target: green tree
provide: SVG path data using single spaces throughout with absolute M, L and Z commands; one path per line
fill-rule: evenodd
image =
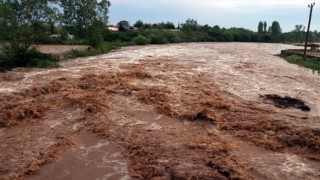
M 164 23 L 166 22 L 162 22 L 154 25 L 154 28 L 157 29 L 175 29 L 175 27 L 174 23 L 167 21 L 169 22 Z
M 36 44 L 38 41 L 46 38 L 49 32 L 49 26 L 52 21 L 49 14 L 53 15 L 54 12 L 53 7 L 55 1 L 45 0 L 0 0 L 0 31 L 1 29 L 0 37 L 9 43 L 0 49 L 0 70 L 10 69 L 14 67 L 35 66 L 40 67 L 57 66 L 57 59 L 49 55 L 43 54 L 36 50 L 36 48 L 30 48 L 31 44 Z
M 48 13 L 47 14 L 49 28 L 49 32 L 50 34 L 54 34 L 56 33 L 55 24 L 59 23 L 60 25 L 61 23 L 61 19 L 62 15 L 57 7 L 52 7 L 47 10 Z
M 88 40 L 87 44 L 94 48 L 99 48 L 103 41 L 103 32 L 105 31 L 105 27 L 104 23 L 99 20 L 96 20 L 88 27 L 87 42 Z
M 12 54 L 17 54 L 27 51 L 25 50 L 38 40 L 42 38 L 47 32 L 46 28 L 51 22 L 51 25 L 54 21 L 53 17 L 54 17 L 56 12 L 53 7 L 53 4 L 57 1 L 53 0 L 32 0 L 34 1 L 26 0 L 0 0 L 0 19 L 1 31 L 0 36 L 8 41 L 10 45 L 10 50 Z
M 261 20 L 258 25 L 258 33 L 262 34 L 263 33 L 264 25 L 264 24 Z
M 146 24 L 146 23 L 143 25 L 143 29 L 151 29 L 152 28 L 152 24 Z
M 108 17 L 109 9 L 109 8 L 111 4 L 109 0 L 97 0 L 99 1 L 95 2 L 96 8 L 95 6 L 96 17 L 98 20 L 106 25 L 108 24 L 109 16 Z
M 295 25 L 295 29 L 292 31 L 297 32 L 305 31 L 305 27 L 304 26 L 300 24 L 301 25 Z
M 85 38 L 87 33 L 88 33 L 88 29 L 92 24 L 98 20 L 99 21 L 105 24 L 109 23 L 108 22 L 108 10 L 110 5 L 111 5 L 109 0 L 99 0 L 101 1 L 95 0 L 61 0 L 60 3 L 61 8 L 62 6 L 63 12 L 63 18 L 62 22 L 67 26 L 69 31 L 73 34 L 80 38 Z
M 130 25 L 128 21 L 124 20 L 121 21 L 117 23 L 119 24 L 116 25 L 120 26 L 121 26 L 121 25 L 125 27 L 129 27 Z
M 222 30 L 221 29 L 218 25 L 214 25 L 216 26 L 213 26 L 211 32 L 212 32 L 212 36 L 216 36 L 220 35 Z
M 145 25 L 144 24 L 142 20 L 140 20 L 136 21 L 136 22 L 133 26 L 140 29 L 141 28 Z
M 282 32 L 282 30 L 278 21 L 274 21 L 272 22 L 271 31 L 271 35 L 275 36 L 279 36 Z
M 227 31 L 223 32 L 218 38 L 219 38 L 219 41 L 226 42 L 232 42 L 233 40 L 233 35 L 229 32 L 225 32 Z
M 175 27 L 174 23 L 168 21 L 168 23 L 167 21 L 164 25 L 165 29 L 175 29 Z
M 263 30 L 266 35 L 267 31 L 267 22 L 265 20 L 263 26 L 264 24 L 264 30 Z
M 180 24 L 183 26 L 181 27 L 183 31 L 196 31 L 198 27 L 199 26 L 197 21 L 193 19 L 190 19 L 190 18 L 186 20 L 184 24 Z
M 292 30 L 290 34 L 292 34 L 292 38 L 291 41 L 298 42 L 302 42 L 304 41 L 305 27 L 302 25 L 297 24 L 296 26 L 295 24 L 295 29 L 293 31 Z

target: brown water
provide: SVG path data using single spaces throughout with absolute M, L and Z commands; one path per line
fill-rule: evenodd
M 302 71 L 299 67 L 288 63 L 274 54 L 279 53 L 281 49 L 292 48 L 291 46 L 278 44 L 234 43 L 192 43 L 160 46 L 129 47 L 104 55 L 86 58 L 80 58 L 64 62 L 56 69 L 30 69 L 18 68 L 10 72 L 0 74 L 0 121 L 1 125 L 0 134 L 0 177 L 4 179 L 28 178 L 33 179 L 127 179 L 131 178 L 146 179 L 194 178 L 213 179 L 230 179 L 235 178 L 252 179 L 319 179 L 320 143 L 319 131 L 320 123 L 319 75 Z M 277 94 L 282 96 L 299 97 L 312 109 L 309 113 L 294 109 L 282 109 L 264 103 L 259 94 Z
M 80 133 L 76 138 L 76 146 L 62 153 L 60 159 L 56 162 L 43 166 L 40 170 L 36 175 L 28 176 L 27 179 L 33 180 L 50 179 L 54 180 L 59 179 L 67 179 L 82 180 L 93 179 L 97 180 L 116 179 L 122 180 L 131 179 L 128 172 L 127 167 L 126 161 L 123 160 L 121 156 L 120 149 L 113 143 L 103 140 L 97 138 L 92 136 L 85 133 Z

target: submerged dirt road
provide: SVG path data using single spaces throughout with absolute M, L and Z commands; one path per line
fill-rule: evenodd
M 0 175 L 1 179 L 289 179 L 320 179 L 320 76 L 297 66 L 289 64 L 277 56 L 280 50 L 294 47 L 278 44 L 231 43 L 192 43 L 156 46 L 128 47 L 108 54 L 94 57 L 76 59 L 61 63 L 61 68 L 48 70 L 40 69 L 16 69 L 10 72 L 0 74 Z M 311 109 L 308 113 L 300 110 L 278 108 L 264 100 L 259 95 L 274 94 L 301 98 Z

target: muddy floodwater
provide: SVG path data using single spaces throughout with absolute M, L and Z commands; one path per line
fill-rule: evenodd
M 61 63 L 61 67 L 53 69 L 31 69 L 19 68 L 0 74 L 0 179 L 123 179 L 291 179 L 320 179 L 320 78 L 319 74 L 289 63 L 278 56 L 282 49 L 291 49 L 296 47 L 280 44 L 236 43 L 190 43 L 180 44 L 125 47 L 105 55 L 69 60 Z M 274 104 L 262 98 L 270 95 L 285 99 L 296 99 L 308 106 L 308 111 Z M 47 46 L 43 51 L 50 50 Z

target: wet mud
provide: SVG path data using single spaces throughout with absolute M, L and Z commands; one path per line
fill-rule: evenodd
M 296 109 L 280 109 L 264 102 L 258 95 L 276 91 L 281 95 L 282 89 L 266 89 L 264 81 L 270 81 L 270 71 L 263 72 L 261 68 L 265 62 L 251 62 L 260 56 L 271 58 L 270 66 L 293 69 L 293 67 L 272 54 L 286 45 L 266 44 L 223 44 L 226 48 L 217 43 L 204 43 L 161 46 L 130 47 L 105 55 L 88 58 L 80 58 L 63 63 L 61 68 L 48 71 L 36 70 L 31 71 L 16 70 L 0 75 L 0 98 L 2 103 L 0 107 L 0 178 L 5 179 L 59 179 L 86 178 L 105 179 L 111 178 L 124 179 L 280 179 L 284 177 L 295 179 L 318 179 L 320 170 L 320 128 L 319 109 L 316 96 L 313 100 L 308 97 L 318 93 L 313 74 L 309 74 L 298 77 L 293 72 L 285 76 L 278 73 L 272 74 L 275 83 L 290 81 L 307 88 L 300 88 L 301 96 L 310 105 L 311 111 L 307 112 Z M 252 76 L 260 76 L 260 82 L 252 77 L 251 82 L 246 80 Z M 242 88 L 237 84 L 238 78 L 242 78 Z M 253 57 L 252 50 L 258 51 Z M 241 56 L 247 52 L 246 58 Z

